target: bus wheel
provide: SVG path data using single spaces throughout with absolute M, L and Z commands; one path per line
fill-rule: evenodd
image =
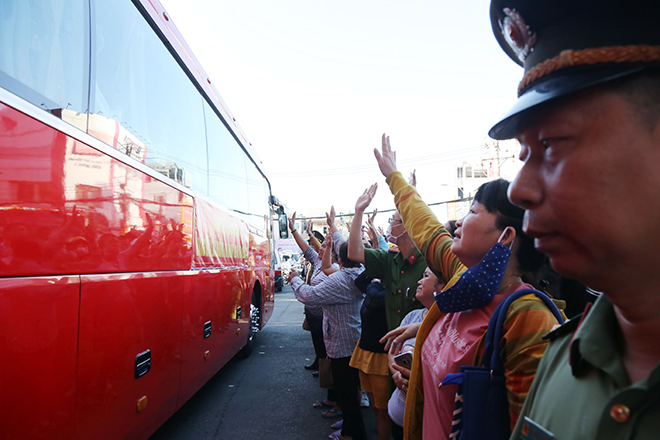
M 255 288 L 253 292 L 250 310 L 250 318 L 248 339 L 245 345 L 239 353 L 239 357 L 246 358 L 250 355 L 254 348 L 255 340 L 257 334 L 260 330 L 261 324 L 261 296 L 259 291 Z

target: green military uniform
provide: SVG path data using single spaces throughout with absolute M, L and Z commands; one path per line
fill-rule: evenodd
M 415 298 L 417 283 L 422 277 L 427 265 L 425 259 L 416 247 L 408 256 L 404 257 L 399 251 L 385 250 L 365 249 L 364 263 L 366 276 L 370 278 L 379 278 L 385 285 L 386 298 L 385 302 L 388 331 L 397 328 L 407 313 L 413 310 L 423 308 L 422 304 Z
M 620 330 L 612 305 L 606 297 L 600 297 L 578 327 L 580 317 L 576 318 L 548 335 L 551 341 L 537 371 L 535 379 L 526 400 L 511 439 L 538 439 L 553 438 L 558 440 L 571 439 L 589 440 L 628 439 L 660 439 L 660 365 L 656 366 L 648 378 L 631 385 L 620 354 Z M 544 435 L 535 435 L 544 430 L 549 431 Z

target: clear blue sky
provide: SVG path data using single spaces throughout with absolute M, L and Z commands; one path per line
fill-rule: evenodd
M 379 193 L 373 205 L 382 209 L 394 207 L 392 197 L 377 169 L 372 150 L 379 145 L 382 132 L 389 133 L 404 175 L 416 168 L 420 193 L 428 203 L 447 200 L 447 188 L 455 184 L 455 161 L 474 157 L 474 150 L 487 141 L 487 131 L 516 100 L 516 88 L 523 71 L 498 47 L 489 25 L 489 0 L 465 1 L 430 0 L 392 1 L 340 0 L 332 2 L 301 0 L 161 0 L 165 7 L 265 163 L 275 195 L 300 213 L 327 210 L 333 203 L 339 212 L 351 210 L 357 197 L 373 182 L 379 182 Z

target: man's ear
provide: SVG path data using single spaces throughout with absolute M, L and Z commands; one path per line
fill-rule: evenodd
M 505 229 L 498 240 L 498 242 L 510 248 L 511 248 L 515 240 L 517 233 L 515 228 L 510 226 L 505 228 Z

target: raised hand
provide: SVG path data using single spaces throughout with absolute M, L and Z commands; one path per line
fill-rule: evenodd
M 295 229 L 295 226 L 296 212 L 294 212 L 288 219 L 289 228 L 292 233 Z
M 378 237 L 377 232 L 373 226 L 374 225 L 369 225 L 366 229 L 368 230 L 366 231 L 368 236 L 371 241 L 374 248 L 378 248 Z
M 375 208 L 372 213 L 371 215 L 367 214 L 367 223 L 371 226 L 373 227 L 374 223 L 373 223 L 377 214 L 377 208 Z M 375 227 L 374 228 L 375 230 Z
M 326 212 L 326 219 L 329 229 L 330 234 L 334 232 L 338 231 L 338 229 L 335 223 L 336 212 L 334 206 L 331 206 L 331 208 L 330 213 Z
M 378 185 L 375 182 L 371 187 L 364 191 L 364 193 L 360 196 L 356 202 L 355 209 L 356 212 L 363 212 L 369 205 L 373 199 L 376 193 Z
M 413 170 L 410 175 L 408 182 L 411 186 L 416 187 L 416 170 Z
M 388 175 L 397 170 L 396 163 L 396 153 L 392 150 L 390 144 L 389 137 L 384 134 L 382 136 L 382 145 L 380 153 L 377 148 L 373 150 L 378 164 L 379 168 L 384 177 L 390 176 Z

